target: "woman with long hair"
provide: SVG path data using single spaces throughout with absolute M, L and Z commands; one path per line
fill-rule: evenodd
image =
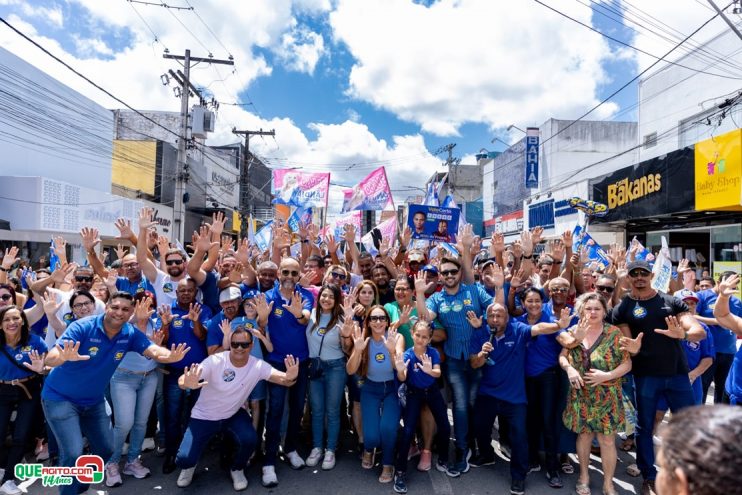
M 24 312 L 14 305 L 6 305 L 0 309 L 0 351 L 0 434 L 3 444 L 9 429 L 12 412 L 16 411 L 11 447 L 7 452 L 7 460 L 0 492 L 9 495 L 18 495 L 22 493 L 15 483 L 14 473 L 16 464 L 22 462 L 25 448 L 33 433 L 35 415 L 40 401 L 41 382 L 40 374 L 43 370 L 47 347 L 38 335 L 30 334 L 29 322 Z
M 322 470 L 331 470 L 335 465 L 335 454 L 340 428 L 340 409 L 347 375 L 345 369 L 346 362 L 345 353 L 351 346 L 352 314 L 352 306 L 348 305 L 347 310 L 351 316 L 346 319 L 342 302 L 342 293 L 338 285 L 330 284 L 322 287 L 319 292 L 316 306 L 306 327 L 306 332 L 309 349 L 310 367 L 310 375 L 309 390 L 312 420 L 312 428 L 313 448 L 306 460 L 306 464 L 311 467 L 316 466 L 322 457 Z M 326 445 L 324 442 L 325 424 L 327 436 Z
M 389 315 L 382 306 L 374 305 L 369 309 L 363 325 L 363 330 L 355 323 L 353 331 L 353 350 L 346 367 L 347 373 L 358 374 L 361 382 L 361 392 L 360 397 L 365 444 L 362 459 L 362 468 L 373 469 L 375 448 L 382 447 L 382 473 L 378 481 L 382 483 L 390 483 L 393 479 L 396 437 L 400 416 L 400 406 L 395 378 L 394 361 L 397 353 L 404 353 L 404 341 L 398 334 L 396 328 L 397 324 L 390 324 Z

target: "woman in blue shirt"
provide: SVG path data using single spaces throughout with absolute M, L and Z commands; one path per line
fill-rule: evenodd
M 12 304 L 0 309 L 0 348 L 3 354 L 0 358 L 0 439 L 5 440 L 13 410 L 17 411 L 11 446 L 9 450 L 0 492 L 10 495 L 21 494 L 21 490 L 16 486 L 14 476 L 16 463 L 22 462 L 25 447 L 32 434 L 35 414 L 40 402 L 41 379 L 39 374 L 43 369 L 44 358 L 47 348 L 41 338 L 30 333 L 28 320 L 22 310 Z
M 396 354 L 404 352 L 404 339 L 398 335 L 395 324 L 390 325 L 390 318 L 383 306 L 375 305 L 370 308 L 363 325 L 363 332 L 356 323 L 353 330 L 353 350 L 346 367 L 348 374 L 358 373 L 361 379 L 361 410 L 365 444 L 362 459 L 362 468 L 371 469 L 374 464 L 374 452 L 377 447 L 382 447 L 382 473 L 379 479 L 379 483 L 390 483 L 393 477 L 395 444 L 400 416 L 400 408 L 393 364 Z

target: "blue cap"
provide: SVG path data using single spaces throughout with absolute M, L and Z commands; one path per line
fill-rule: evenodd
M 434 265 L 428 264 L 422 268 L 422 271 L 426 271 L 434 273 L 436 275 L 438 275 L 438 270 Z

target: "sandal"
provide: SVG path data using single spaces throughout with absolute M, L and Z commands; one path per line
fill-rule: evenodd
M 627 475 L 634 477 L 638 477 L 642 474 L 638 467 L 636 463 L 635 463 L 628 466 L 627 465 L 626 471 L 625 469 Z
M 574 466 L 568 461 L 565 462 L 561 464 L 561 469 L 563 473 L 569 475 L 574 474 Z
M 371 451 L 364 450 L 362 454 L 362 469 L 372 469 L 374 465 L 374 460 L 375 454 L 373 450 Z
M 622 443 L 620 447 L 619 447 L 621 451 L 625 452 L 629 452 L 634 449 L 635 443 L 634 444 L 634 439 L 630 437 L 627 437 Z
M 392 482 L 393 478 L 394 469 L 393 466 L 388 465 L 384 465 L 382 471 L 382 472 L 378 480 L 381 483 L 388 483 Z
M 591 490 L 589 486 L 589 483 L 582 483 L 578 482 L 575 487 L 575 491 L 576 495 L 591 495 Z

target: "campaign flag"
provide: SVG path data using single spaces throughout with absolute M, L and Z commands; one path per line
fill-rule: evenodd
M 358 210 L 351 212 L 337 215 L 330 223 L 329 230 L 333 235 L 336 241 L 340 242 L 344 237 L 344 226 L 348 224 L 354 225 L 356 229 L 356 235 L 355 242 L 361 242 L 361 222 L 362 212 Z
M 248 236 L 248 240 L 251 245 L 255 245 L 255 223 L 253 218 L 251 214 L 249 217 L 248 230 L 247 229 Z
M 448 208 L 413 204 L 409 206 L 408 215 L 408 225 L 412 231 L 412 239 L 423 239 L 441 242 L 455 242 L 458 229 L 460 210 L 457 208 Z
M 460 255 L 459 251 L 455 248 L 455 246 L 450 243 L 446 242 L 443 242 L 439 243 L 439 247 L 441 247 L 445 249 L 458 258 Z
M 452 208 L 459 208 L 461 212 L 459 216 L 459 223 L 458 225 L 459 229 L 463 228 L 466 223 L 465 218 L 464 220 L 465 215 L 465 211 L 461 211 L 452 195 L 448 194 L 441 205 L 441 207 Z M 465 207 L 465 202 L 464 205 Z
M 306 226 L 310 224 L 312 220 L 312 208 L 297 207 L 289 218 L 287 222 L 292 232 L 298 233 L 300 226 Z
M 654 256 L 649 249 L 646 248 L 635 236 L 632 240 L 626 254 L 626 258 L 627 264 L 629 261 L 631 248 L 632 250 L 635 246 L 637 248 L 637 252 L 635 256 L 635 260 L 645 260 L 648 262 L 654 262 Z
M 295 243 L 290 246 L 290 252 L 291 256 L 296 258 L 298 259 L 301 255 L 301 243 Z
M 346 212 L 356 210 L 384 210 L 388 208 L 394 209 L 393 199 L 384 167 L 382 166 L 373 171 L 367 176 L 352 188 L 344 191 L 344 200 L 342 212 Z
M 56 269 L 61 268 L 61 264 L 59 259 L 55 252 L 55 244 L 52 236 L 50 247 L 50 270 L 53 271 Z
M 574 244 L 573 242 L 573 251 L 576 252 L 583 245 L 589 260 L 596 262 L 604 269 L 608 268 L 610 261 L 607 254 L 599 244 L 586 232 L 582 235 L 582 227 L 578 224 L 573 231 Z
M 272 175 L 274 203 L 302 207 L 327 207 L 329 188 L 330 173 L 315 173 L 305 172 L 295 169 L 274 169 Z
M 666 293 L 668 291 L 673 269 L 668 244 L 664 235 L 661 239 L 662 246 L 652 268 L 653 276 L 651 287 L 658 291 Z
M 272 225 L 273 221 L 271 220 L 266 223 L 254 236 L 255 245 L 262 251 L 267 250 L 270 246 L 272 242 Z
M 395 216 L 380 223 L 361 238 L 361 240 L 367 251 L 376 257 L 383 238 L 389 239 L 389 245 L 391 246 L 396 238 L 397 232 L 397 220 Z
M 443 186 L 447 178 L 447 173 L 439 182 L 433 181 L 430 182 L 427 187 L 427 192 L 423 204 L 429 206 L 439 206 L 439 193 Z

